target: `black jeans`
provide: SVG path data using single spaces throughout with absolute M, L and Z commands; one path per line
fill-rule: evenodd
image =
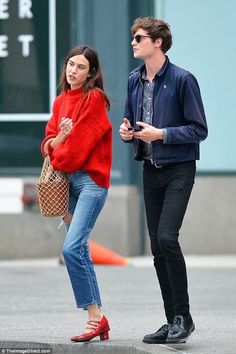
M 189 314 L 189 302 L 186 267 L 185 262 L 178 240 L 179 233 L 194 182 L 196 167 L 195 161 L 189 161 L 163 167 L 158 169 L 153 166 L 147 166 L 144 164 L 143 176 L 144 192 L 144 197 L 147 221 L 152 253 L 154 257 L 154 264 L 159 282 L 164 303 L 165 312 L 168 323 L 172 323 L 175 315 L 183 315 L 185 316 Z

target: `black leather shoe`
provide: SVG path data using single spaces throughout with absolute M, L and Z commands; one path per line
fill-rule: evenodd
M 166 339 L 166 343 L 182 343 L 186 342 L 187 339 L 195 329 L 195 326 L 192 319 L 191 315 L 188 316 L 176 315 L 174 319 L 173 324 L 168 332 L 167 338 Z
M 170 328 L 171 328 L 171 326 L 170 324 L 166 324 L 164 325 L 154 333 L 152 334 L 148 334 L 144 336 L 143 341 L 143 342 L 151 344 L 161 344 L 166 343 L 166 339 Z

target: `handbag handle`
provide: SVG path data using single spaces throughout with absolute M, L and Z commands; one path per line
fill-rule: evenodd
M 42 178 L 46 181 L 45 182 L 49 180 L 52 174 L 53 170 L 52 165 L 51 166 L 49 155 L 46 155 L 46 156 L 43 163 L 41 174 L 40 178 Z

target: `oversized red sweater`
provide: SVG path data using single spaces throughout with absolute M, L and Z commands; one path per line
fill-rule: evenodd
M 68 173 L 72 173 L 79 170 L 86 171 L 98 186 L 109 188 L 110 182 L 110 174 L 112 155 L 112 127 L 107 115 L 104 96 L 99 90 L 93 89 L 84 95 L 81 88 L 73 90 L 70 90 L 59 95 L 54 102 L 52 115 L 46 126 L 46 133 L 45 138 L 42 143 L 42 151 L 47 140 L 56 137 L 60 130 L 59 125 L 61 121 L 62 117 L 71 118 L 73 121 L 73 127 L 70 134 L 65 141 L 58 146 L 55 150 L 49 149 L 50 160 L 54 169 Z

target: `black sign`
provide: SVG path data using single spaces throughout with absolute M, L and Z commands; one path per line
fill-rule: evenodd
M 11 114 L 33 113 L 42 114 L 50 112 L 50 89 L 49 64 L 50 60 L 49 39 L 49 10 L 50 0 L 0 0 L 0 116 Z

